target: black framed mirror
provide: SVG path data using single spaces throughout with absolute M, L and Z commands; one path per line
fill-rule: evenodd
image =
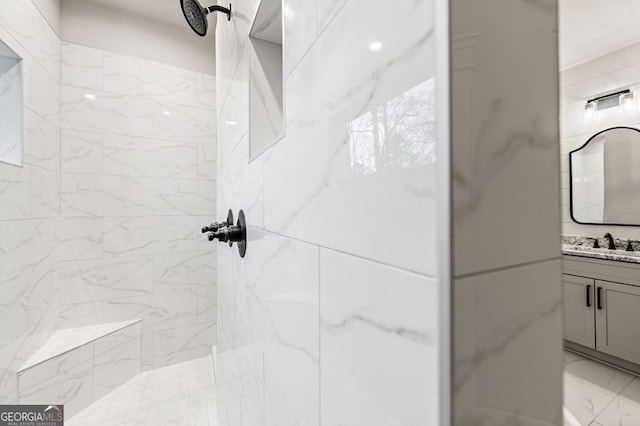
M 640 226 L 640 129 L 629 127 L 612 127 L 599 132 L 592 136 L 579 148 L 569 153 L 570 187 L 570 210 L 572 220 L 579 224 L 598 225 Z

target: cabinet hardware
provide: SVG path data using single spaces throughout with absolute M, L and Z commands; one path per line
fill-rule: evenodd
M 591 307 L 592 303 L 591 302 L 591 285 L 587 285 L 586 288 L 586 305 L 587 307 Z
M 598 287 L 597 290 L 597 309 L 600 310 L 602 309 L 602 287 Z

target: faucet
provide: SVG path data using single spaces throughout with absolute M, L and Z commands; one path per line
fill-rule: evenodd
M 608 249 L 611 250 L 616 250 L 616 248 L 613 237 L 612 236 L 610 233 L 606 233 L 604 236 L 604 238 L 608 240 Z

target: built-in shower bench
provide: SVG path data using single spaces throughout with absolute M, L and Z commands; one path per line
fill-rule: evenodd
M 57 330 L 49 338 L 25 363 L 18 372 L 19 404 L 65 404 L 65 417 L 69 418 L 130 379 L 140 373 L 142 320 L 134 320 L 90 326 Z

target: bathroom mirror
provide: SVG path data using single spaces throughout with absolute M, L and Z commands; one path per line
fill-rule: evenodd
M 628 127 L 613 127 L 600 132 L 588 139 L 584 145 L 570 153 L 570 179 L 571 217 L 576 223 L 636 226 L 640 225 L 640 129 Z
M 22 145 L 23 127 L 22 118 L 23 111 L 22 64 L 21 58 L 10 49 L 7 45 L 0 41 L 0 162 L 21 166 L 22 164 Z

